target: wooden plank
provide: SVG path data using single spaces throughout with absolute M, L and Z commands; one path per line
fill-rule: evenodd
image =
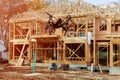
M 105 46 L 110 44 L 107 42 L 97 42 L 97 43 L 99 46 L 104 45 Z
M 101 35 L 96 35 L 95 38 L 97 40 L 111 40 L 110 36 L 109 38 L 107 34 L 99 34 Z M 99 33 L 99 32 L 98 31 L 98 33 Z
M 119 44 L 120 42 L 120 40 L 111 40 L 111 43 L 114 44 Z
M 65 62 L 66 53 L 65 55 L 66 52 L 65 47 L 66 49 L 66 45 L 67 44 L 63 43 L 63 59 Z
M 68 46 L 67 49 L 71 51 L 69 52 L 73 52 L 72 53 L 70 56 L 71 58 L 74 54 L 75 55 L 80 58 L 76 53 L 77 51 L 83 44 L 80 44 L 76 50 L 75 51 L 71 50 Z
M 107 29 L 108 33 L 111 33 L 111 18 L 107 18 Z
M 18 61 L 16 65 L 16 66 L 20 66 L 21 64 L 22 63 L 23 63 L 22 57 L 23 53 L 26 43 L 27 39 L 28 41 L 29 33 L 31 31 L 27 30 L 29 31 L 27 32 L 25 40 L 21 51 L 20 54 Z M 21 61 L 22 61 L 22 62 L 21 63 Z
M 102 69 L 100 65 L 101 64 L 98 64 L 99 70 L 100 68 L 100 73 L 103 73 Z
M 120 63 L 120 60 L 117 61 L 112 64 L 115 65 L 119 63 Z
M 87 53 L 86 51 L 87 55 L 86 53 L 87 58 L 86 58 L 88 62 L 88 65 L 90 65 L 91 57 L 90 45 L 86 45 L 87 49 Z
M 109 66 L 109 49 L 107 44 L 107 66 Z
M 30 41 L 33 39 L 31 37 L 28 42 L 29 44 L 27 49 L 28 53 L 28 58 L 30 63 L 32 60 L 32 53 L 31 55 L 32 51 L 32 43 L 34 42 Z M 30 30 L 29 35 L 30 37 L 32 33 L 31 34 L 32 29 L 32 23 L 30 23 L 29 27 L 31 27 L 31 28 L 27 28 Z M 36 42 L 36 41 L 37 40 L 33 41 Z
M 95 39 L 96 31 L 96 23 L 94 22 L 98 22 L 94 19 L 96 18 L 94 16 L 93 23 L 93 38 L 94 36 L 93 43 L 93 55 L 92 59 L 93 57 L 93 61 L 94 67 L 97 63 L 96 58 L 96 37 Z
M 12 40 L 9 41 L 14 43 L 12 44 L 24 44 L 25 40 L 26 39 L 14 39 Z M 29 44 L 28 41 L 28 39 L 25 44 Z
M 50 35 L 46 34 L 43 34 L 39 35 L 31 35 L 31 38 L 57 38 L 59 36 L 57 35 Z
M 113 67 L 113 45 L 110 40 L 110 67 Z
M 12 58 L 14 61 L 15 53 L 15 45 L 13 43 L 13 50 L 12 48 L 13 52 L 14 53 L 10 53 L 13 54 Z
M 87 41 L 87 37 L 68 37 L 60 39 L 62 40 L 66 43 L 85 43 Z
M 61 61 L 55 60 L 44 60 L 44 63 L 55 63 L 68 64 L 86 64 L 86 61 L 70 61 L 64 60 L 66 61 L 62 60 Z

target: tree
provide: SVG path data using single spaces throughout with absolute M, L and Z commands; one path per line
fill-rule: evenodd
M 27 4 L 29 9 L 30 8 L 34 10 L 38 10 L 46 6 L 47 4 L 45 0 L 32 0 L 34 1 L 29 1 Z
M 27 10 L 27 7 L 25 2 L 23 1 L 25 0 L 0 0 L 0 39 L 4 41 L 5 42 L 5 46 L 8 47 L 8 33 L 9 29 L 8 31 L 9 27 L 8 29 L 9 24 L 8 26 L 9 23 L 8 22 L 9 20 L 12 16 L 17 14 L 20 13 L 25 12 L 23 11 Z

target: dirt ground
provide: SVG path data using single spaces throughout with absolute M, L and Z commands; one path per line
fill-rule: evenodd
M 47 67 L 35 67 L 35 71 L 36 72 L 32 73 L 32 67 L 30 66 L 21 66 L 23 67 L 19 66 L 20 67 L 9 64 L 0 64 L 0 80 L 120 80 L 120 76 L 114 75 L 110 75 L 107 73 L 102 73 L 102 74 L 99 72 L 92 72 L 85 70 L 79 70 L 71 69 L 67 71 L 59 70 L 53 71 L 51 70 Z

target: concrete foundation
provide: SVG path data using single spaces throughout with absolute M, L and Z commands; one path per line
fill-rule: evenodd
M 112 75 L 120 75 L 120 67 L 112 67 L 109 69 L 109 73 Z

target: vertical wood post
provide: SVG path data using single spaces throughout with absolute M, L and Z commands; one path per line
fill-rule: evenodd
M 110 42 L 110 67 L 113 67 L 113 45 L 111 41 Z

